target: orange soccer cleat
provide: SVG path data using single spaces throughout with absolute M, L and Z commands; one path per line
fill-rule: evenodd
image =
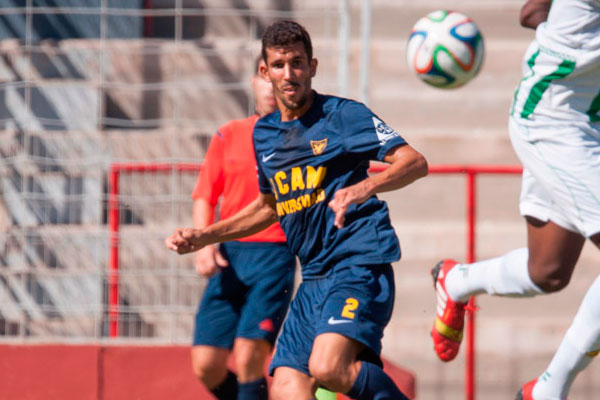
M 522 387 L 518 392 L 515 400 L 534 400 L 533 397 L 532 392 L 534 387 L 537 382 L 537 378 L 533 380 L 528 382 L 522 386 Z
M 445 283 L 445 279 L 448 273 L 457 263 L 455 260 L 446 259 L 439 262 L 431 271 L 437 298 L 437 309 L 435 322 L 431 333 L 434 344 L 435 351 L 440 359 L 445 362 L 453 360 L 458 353 L 463 336 L 463 331 L 466 302 L 456 302 L 451 299 L 446 290 Z

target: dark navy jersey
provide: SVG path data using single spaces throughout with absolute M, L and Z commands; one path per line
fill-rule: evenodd
M 273 194 L 276 200 L 276 211 L 290 247 L 301 261 L 303 278 L 312 278 L 323 275 L 334 265 L 369 265 L 389 263 L 400 259 L 400 247 L 390 221 L 386 203 L 373 196 L 363 203 L 350 205 L 345 215 L 344 227 L 340 230 L 334 226 L 335 213 L 327 206 L 337 190 L 358 183 L 366 178 L 370 160 L 382 160 L 390 149 L 405 144 L 405 140 L 383 122 L 363 104 L 351 100 L 314 93 L 315 97 L 313 106 L 298 120 L 282 122 L 279 110 L 260 119 L 255 126 L 253 136 L 260 192 Z

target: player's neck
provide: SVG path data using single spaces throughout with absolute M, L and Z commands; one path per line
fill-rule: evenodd
M 284 122 L 291 121 L 299 118 L 303 116 L 311 107 L 314 101 L 315 95 L 315 91 L 311 90 L 305 103 L 303 106 L 297 109 L 290 109 L 284 106 L 283 104 L 279 103 L 279 108 L 281 115 L 281 121 Z

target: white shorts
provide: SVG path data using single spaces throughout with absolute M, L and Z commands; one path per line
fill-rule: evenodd
M 551 221 L 566 229 L 588 237 L 600 232 L 600 131 L 591 125 L 584 126 L 576 125 L 553 126 L 546 123 L 535 124 L 532 120 L 522 124 L 519 118 L 510 117 L 509 130 L 512 144 L 524 167 L 520 205 L 521 215 L 533 217 L 542 221 Z

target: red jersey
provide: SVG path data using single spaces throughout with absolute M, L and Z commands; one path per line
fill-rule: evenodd
M 220 207 L 220 219 L 226 219 L 235 214 L 257 198 L 259 192 L 252 136 L 254 125 L 259 118 L 257 114 L 242 120 L 233 120 L 222 126 L 213 137 L 210 144 L 192 196 L 193 199 L 203 198 L 212 206 L 216 206 L 220 196 L 222 196 Z M 285 242 L 286 238 L 278 223 L 260 232 L 238 240 L 246 242 Z

